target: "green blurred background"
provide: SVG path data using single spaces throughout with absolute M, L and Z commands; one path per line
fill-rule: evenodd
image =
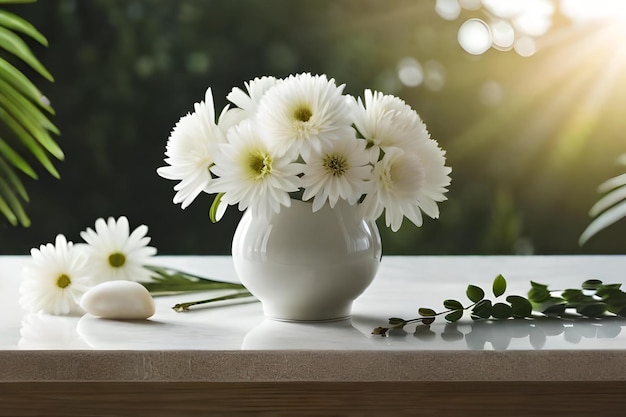
M 203 195 L 184 211 L 172 203 L 174 182 L 159 178 L 154 170 L 163 164 L 165 144 L 172 127 L 212 86 L 217 108 L 221 109 L 231 88 L 260 75 L 283 76 L 299 72 L 325 73 L 346 86 L 346 92 L 360 96 L 366 87 L 399 96 L 416 109 L 447 153 L 448 163 L 453 169 L 451 186 L 439 220 L 427 219 L 420 229 L 406 221 L 398 234 L 381 227 L 385 254 L 510 254 L 625 253 L 626 222 L 622 221 L 595 237 L 581 249 L 576 241 L 590 220 L 587 212 L 597 198 L 596 185 L 620 172 L 614 160 L 626 150 L 626 65 L 625 33 L 609 32 L 603 19 L 581 22 L 564 15 L 559 1 L 536 1 L 536 15 L 524 34 L 515 24 L 518 14 L 505 10 L 498 17 L 488 1 L 374 0 L 80 0 L 45 0 L 32 4 L 11 6 L 10 10 L 32 22 L 49 40 L 49 48 L 28 43 L 56 80 L 51 84 L 32 76 L 57 111 L 53 120 L 62 132 L 58 140 L 67 160 L 56 164 L 62 180 L 52 179 L 39 169 L 40 180 L 25 180 L 32 201 L 26 207 L 33 223 L 29 229 L 0 224 L 0 254 L 24 254 L 62 232 L 73 241 L 99 217 L 127 215 L 133 227 L 145 223 L 160 254 L 229 254 L 232 236 L 240 214 L 232 208 L 219 224 L 211 224 L 207 216 L 212 197 Z M 468 53 L 459 43 L 459 29 L 472 18 L 510 24 L 492 27 L 494 35 L 501 34 L 500 44 L 482 53 Z M 507 44 L 513 28 L 516 45 Z

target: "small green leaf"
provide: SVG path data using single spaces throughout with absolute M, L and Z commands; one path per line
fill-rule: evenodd
M 492 309 L 491 314 L 494 318 L 499 319 L 506 319 L 511 317 L 512 315 L 512 307 L 507 304 L 501 303 L 497 303 L 492 306 Z
M 483 299 L 476 304 L 472 310 L 472 315 L 478 318 L 486 319 L 490 317 L 492 313 L 492 304 L 490 300 L 485 300 Z
M 505 300 L 511 304 L 512 312 L 512 316 L 516 318 L 521 318 L 530 317 L 532 314 L 532 306 L 531 302 L 527 299 L 523 297 L 515 295 L 509 295 Z
M 444 308 L 451 310 L 461 310 L 464 308 L 462 304 L 458 301 L 453 299 L 448 299 L 443 302 Z
M 548 285 L 543 284 L 532 281 L 530 281 L 531 287 L 531 288 L 535 289 L 542 289 L 546 290 L 548 289 Z
M 455 322 L 461 319 L 463 315 L 464 311 L 462 310 L 456 310 L 446 315 L 445 318 L 446 320 L 451 322 Z
M 575 303 L 584 301 L 588 296 L 585 295 L 582 290 L 578 289 L 567 289 L 562 292 L 561 296 L 570 303 Z
M 550 292 L 547 288 L 543 288 L 535 287 L 534 286 L 529 290 L 528 295 L 529 300 L 535 303 L 541 303 L 545 302 L 551 297 L 551 293 Z
M 554 304 L 549 306 L 542 311 L 542 313 L 548 316 L 562 316 L 565 312 L 567 305 L 566 303 L 557 303 L 559 304 Z
M 586 290 L 594 290 L 601 286 L 602 285 L 602 281 L 595 279 L 591 279 L 582 283 L 582 288 Z
M 425 317 L 432 317 L 437 315 L 437 314 L 433 309 L 427 308 L 419 308 L 418 311 L 419 315 Z
M 500 274 L 501 275 L 496 276 L 493 282 L 492 289 L 494 296 L 497 297 L 501 296 L 506 291 L 507 283 L 504 277 Z
M 466 293 L 467 296 L 469 300 L 475 303 L 477 303 L 483 299 L 485 295 L 485 294 L 482 288 L 470 284 L 467 288 Z
M 575 309 L 580 314 L 587 317 L 596 318 L 603 316 L 606 312 L 607 307 L 606 304 L 599 302 L 595 303 L 592 303 L 581 305 Z
M 392 317 L 394 318 L 389 318 L 388 322 L 389 324 L 390 325 L 396 328 L 401 328 L 405 326 L 406 325 L 406 321 L 404 319 L 400 318 Z

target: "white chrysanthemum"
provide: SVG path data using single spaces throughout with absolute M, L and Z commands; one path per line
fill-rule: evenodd
M 113 217 L 108 218 L 108 222 L 101 218 L 97 219 L 95 223 L 95 231 L 88 227 L 86 231 L 81 232 L 81 236 L 87 244 L 82 244 L 81 247 L 88 256 L 89 265 L 93 273 L 93 277 L 97 283 L 114 280 L 123 280 L 145 282 L 151 280 L 151 272 L 144 267 L 149 263 L 150 259 L 158 251 L 153 247 L 147 245 L 151 239 L 146 236 L 148 229 L 145 225 L 138 226 L 131 234 L 128 219 L 122 215 L 117 221 Z
M 324 146 L 347 137 L 353 137 L 352 118 L 350 107 L 346 101 L 346 97 L 342 95 L 344 85 L 336 86 L 334 79 L 328 80 L 325 75 L 313 75 L 306 73 L 291 76 L 279 82 L 265 93 L 259 103 L 257 116 L 262 135 L 277 152 L 279 156 L 288 153 L 292 156 L 299 154 L 306 158 L 312 149 L 320 152 Z
M 281 206 L 290 206 L 290 198 L 288 193 L 298 191 L 300 180 L 301 166 L 284 157 L 279 157 L 269 149 L 256 132 L 252 122 L 246 120 L 229 131 L 228 137 L 229 143 L 219 145 L 220 154 L 211 170 L 217 177 L 209 187 L 209 192 L 224 193 L 221 200 L 223 204 L 233 205 L 237 204 L 240 210 L 251 209 L 254 216 L 268 217 L 273 212 L 279 212 Z M 219 218 L 224 209 L 216 216 Z
M 397 97 L 376 92 L 367 89 L 364 93 L 364 102 L 360 97 L 357 103 L 353 103 L 354 113 L 354 123 L 358 131 L 368 142 L 371 149 L 373 162 L 378 160 L 380 149 L 384 151 L 390 147 L 398 147 L 404 149 L 408 149 L 416 142 L 428 140 L 429 136 L 426 126 L 416 112 L 402 100 Z
M 238 87 L 234 87 L 227 96 L 227 99 L 238 107 L 245 115 L 244 117 L 250 117 L 256 113 L 260 101 L 263 96 L 269 89 L 275 85 L 278 81 L 275 77 L 265 76 L 260 78 L 256 78 L 248 82 L 244 83 L 247 93 Z
M 20 304 L 27 310 L 34 312 L 42 312 L 55 315 L 78 314 L 83 312 L 79 305 L 80 298 L 87 290 L 93 286 L 85 256 L 70 242 L 62 235 L 57 235 L 54 245 L 50 243 L 31 249 L 32 263 L 24 268 L 22 272 L 22 282 L 20 288 Z
M 182 117 L 175 126 L 169 137 L 165 154 L 168 157 L 164 160 L 169 166 L 157 168 L 157 173 L 163 178 L 181 181 L 173 187 L 176 192 L 173 200 L 175 204 L 181 203 L 181 208 L 185 208 L 209 185 L 211 178 L 209 167 L 214 163 L 213 156 L 215 144 L 226 142 L 224 133 L 215 121 L 215 114 L 212 93 L 210 88 L 206 90 L 205 101 L 194 104 L 194 112 Z M 225 108 L 220 117 L 227 119 L 227 108 Z
M 450 182 L 449 174 L 451 169 L 445 166 L 444 152 L 439 148 L 436 141 L 431 139 L 420 143 L 417 152 L 407 152 L 399 148 L 388 148 L 383 158 L 374 167 L 372 178 L 372 185 L 362 204 L 366 216 L 372 219 L 378 218 L 385 210 L 385 224 L 395 232 L 399 229 L 405 216 L 417 226 L 422 226 L 422 212 L 433 218 L 437 218 L 439 214 L 437 203 L 445 200 L 446 187 Z
M 369 153 L 365 148 L 366 144 L 364 140 L 353 138 L 346 138 L 342 141 L 334 142 L 329 146 L 325 147 L 321 153 L 314 151 L 306 161 L 302 183 L 304 188 L 303 201 L 314 197 L 312 211 L 318 211 L 327 200 L 332 208 L 340 198 L 345 200 L 354 205 L 366 190 L 366 185 L 372 171 L 372 167 L 369 163 Z

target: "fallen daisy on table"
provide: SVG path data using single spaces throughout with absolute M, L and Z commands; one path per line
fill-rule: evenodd
M 147 236 L 148 228 L 143 224 L 131 232 L 128 219 L 123 216 L 117 219 L 111 217 L 106 221 L 101 218 L 95 221 L 95 231 L 90 228 L 80 234 L 86 242 L 75 244 L 59 233 L 54 243 L 48 243 L 32 249 L 30 262 L 23 268 L 19 302 L 23 309 L 30 312 L 54 315 L 80 315 L 87 313 L 104 318 L 117 319 L 143 319 L 151 317 L 155 312 L 153 296 L 212 290 L 236 290 L 228 294 L 197 302 L 178 304 L 173 308 L 177 311 L 187 311 L 192 305 L 251 296 L 243 285 L 209 279 L 179 271 L 150 265 L 151 258 L 157 253 L 157 249 L 148 245 L 151 239 Z

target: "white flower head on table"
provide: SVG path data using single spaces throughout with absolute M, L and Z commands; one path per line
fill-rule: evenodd
M 170 149 L 181 149 L 180 160 L 184 159 L 184 141 L 190 139 L 173 131 L 168 140 L 165 162 L 169 165 L 158 169 L 158 174 L 167 179 L 182 180 L 175 188 L 174 203 L 189 202 L 203 191 L 215 195 L 210 212 L 212 220 L 219 220 L 229 205 L 237 205 L 240 210 L 251 209 L 253 216 L 269 216 L 288 206 L 293 198 L 311 202 L 312 212 L 328 204 L 332 207 L 340 200 L 361 205 L 365 217 L 374 220 L 385 212 L 386 225 L 397 231 L 405 217 L 420 227 L 423 213 L 435 219 L 440 215 L 437 203 L 445 200 L 451 169 L 445 166 L 445 153 L 430 135 L 419 115 L 407 104 L 397 97 L 365 89 L 363 99 L 343 94 L 344 86 L 325 76 L 302 73 L 282 79 L 264 76 L 245 83 L 246 92 L 236 86 L 226 98 L 237 107 L 224 109 L 216 126 L 226 135 L 197 171 L 176 170 L 176 176 L 170 174 L 176 163 L 171 156 Z M 207 130 L 195 129 L 193 141 L 200 147 L 216 143 L 215 135 Z M 181 184 L 191 184 L 199 175 L 204 178 L 185 199 L 180 196 Z
M 69 241 L 61 233 L 56 237 L 55 244 L 50 243 L 31 249 L 31 260 L 22 270 L 20 293 L 20 304 L 22 308 L 33 313 L 43 313 L 51 315 L 77 315 L 85 313 L 80 306 L 81 299 L 86 292 L 103 282 L 120 280 L 140 282 L 152 295 L 168 295 L 192 291 L 225 290 L 233 290 L 230 294 L 222 295 L 208 301 L 218 301 L 251 296 L 242 284 L 211 279 L 172 269 L 149 264 L 158 250 L 148 245 L 151 239 L 147 236 L 148 228 L 144 225 L 140 225 L 131 232 L 128 220 L 124 215 L 116 219 L 109 217 L 106 221 L 102 217 L 95 221 L 95 230 L 89 228 L 80 234 L 86 243 L 75 244 Z M 187 303 L 180 303 L 173 307 L 177 311 L 186 311 L 190 306 L 207 302 L 203 300 Z
M 95 221 L 95 230 L 89 228 L 85 231 L 81 232 L 81 236 L 87 244 L 82 244 L 81 247 L 87 255 L 93 277 L 96 282 L 102 282 L 114 280 L 124 280 L 142 282 L 149 281 L 152 273 L 144 267 L 149 263 L 151 257 L 156 254 L 157 249 L 148 245 L 152 238 L 146 236 L 148 229 L 145 225 L 138 226 L 131 234 L 128 220 L 124 215 L 116 220 L 110 216 L 106 222 L 101 218 Z
M 79 314 L 82 310 L 79 305 L 80 298 L 93 284 L 86 257 L 72 242 L 68 242 L 64 235 L 57 235 L 54 244 L 50 243 L 31 249 L 31 263 L 22 270 L 22 282 L 20 288 L 20 303 L 26 310 L 36 313 L 41 312 L 56 315 Z

